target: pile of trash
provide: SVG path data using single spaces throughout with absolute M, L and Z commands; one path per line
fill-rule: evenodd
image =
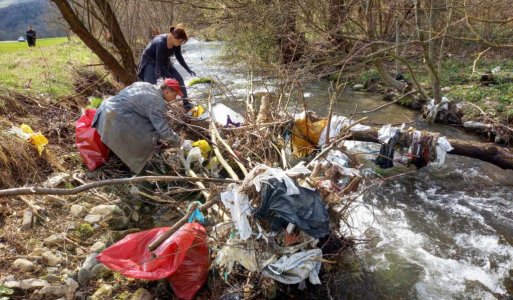
M 337 240 L 337 254 L 354 245 L 340 235 L 340 216 L 346 212 L 333 210 L 334 205 L 343 201 L 343 191 L 355 180 L 361 180 L 358 164 L 336 145 L 326 141 L 333 141 L 345 131 L 363 129 L 344 117 L 332 117 L 329 138 L 326 133 L 328 120 L 319 118 L 315 123 L 305 114 L 292 120 L 276 121 L 264 128 L 249 124 L 244 117 L 222 104 L 218 104 L 207 111 L 202 107 L 196 107 L 186 120 L 174 119 L 176 125 L 187 131 L 187 135 L 201 138 L 183 145 L 178 152 L 182 165 L 174 170 L 195 177 L 231 178 L 239 182 L 226 185 L 210 185 L 197 182 L 197 187 L 203 187 L 204 202 L 191 202 L 187 207 L 186 222 L 170 227 L 162 227 L 131 234 L 103 251 L 97 258 L 99 262 L 127 277 L 152 280 L 167 279 L 178 298 L 192 299 L 207 280 L 211 291 L 225 291 L 228 287 L 242 286 L 241 297 L 247 294 L 273 294 L 277 284 L 298 285 L 299 289 L 306 287 L 306 281 L 315 286 L 322 284 L 320 274 L 323 264 L 335 263 L 324 258 L 323 248 L 328 240 Z M 332 147 L 316 157 L 314 144 Z M 295 134 L 302 131 L 311 132 L 314 126 L 318 133 L 302 136 Z M 173 234 L 161 243 L 157 242 L 166 232 Z M 218 279 L 208 280 L 209 267 Z M 328 196 L 338 202 L 328 204 Z M 330 213 L 338 217 L 330 221 Z M 208 209 L 202 208 L 213 201 Z M 244 127 L 252 127 L 249 133 Z M 258 285 L 267 288 L 257 289 Z M 294 161 L 294 167 L 288 167 Z
M 412 164 L 419 169 L 426 166 L 430 163 L 440 167 L 444 165 L 447 152 L 454 150 L 446 138 L 437 134 L 430 133 L 413 129 L 414 128 L 405 129 L 404 123 L 400 128 L 394 127 L 389 124 L 383 126 L 378 132 L 378 139 L 382 144 L 378 156 L 375 160 L 376 165 L 383 169 L 394 167 L 394 153 L 396 149 L 399 149 L 400 155 L 395 161 L 408 166 Z
M 200 297 L 220 298 L 229 294 L 238 298 L 263 297 L 273 298 L 289 289 L 299 290 L 321 288 L 329 273 L 337 270 L 337 261 L 345 251 L 354 247 L 354 242 L 341 234 L 341 220 L 347 218 L 352 197 L 348 197 L 364 180 L 362 167 L 357 158 L 346 150 L 344 142 L 351 134 L 372 131 L 370 127 L 343 116 L 334 115 L 323 119 L 308 111 L 292 116 L 278 111 L 270 118 L 248 114 L 243 116 L 220 102 L 207 108 L 198 105 L 187 115 L 169 115 L 173 129 L 191 139 L 178 149 L 168 148 L 157 151 L 152 160 L 166 167 L 161 169 L 148 168 L 154 174 L 178 175 L 200 178 L 192 183 L 197 189 L 186 201 L 173 201 L 182 218 L 174 223 L 144 227 L 152 229 L 127 231 L 122 239 L 108 242 L 88 255 L 76 277 L 81 289 L 90 289 L 89 281 L 83 280 L 91 261 L 125 277 L 151 281 L 166 280 L 177 297 L 185 299 Z M 422 132 L 386 125 L 379 132 L 378 138 L 382 144 L 376 163 L 385 169 L 393 164 L 395 150 L 410 144 L 399 160 L 417 165 L 421 159 L 443 163 L 445 153 L 451 149 L 447 139 Z M 76 124 L 76 142 L 79 149 L 87 149 L 81 159 L 91 171 L 108 160 L 108 149 L 91 147 L 98 137 L 89 127 L 95 110 L 88 110 Z M 189 188 L 180 183 L 170 183 L 165 185 L 154 185 L 156 191 L 148 191 L 151 185 L 133 185 L 128 193 L 151 200 L 159 198 L 159 192 L 173 188 Z M 126 229 L 129 222 L 139 223 L 140 216 L 131 212 L 130 216 L 115 217 L 123 222 L 122 226 L 109 227 Z M 100 226 L 103 219 L 93 214 L 84 216 L 85 222 Z M 219 180 L 212 183 L 206 179 Z M 100 287 L 95 294 L 103 292 Z

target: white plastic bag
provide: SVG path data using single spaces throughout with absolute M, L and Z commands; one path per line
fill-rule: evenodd
M 216 264 L 227 269 L 228 274 L 231 273 L 236 262 L 240 263 L 244 268 L 248 270 L 253 272 L 257 271 L 258 267 L 256 256 L 254 249 L 250 249 L 246 243 L 240 245 L 237 240 L 230 239 L 227 243 L 218 253 L 215 260 Z
M 246 186 L 250 184 L 254 184 L 257 192 L 260 192 L 262 183 L 271 179 L 275 179 L 286 184 L 287 190 L 286 195 L 292 195 L 299 194 L 299 190 L 295 183 L 289 176 L 296 176 L 300 174 L 304 174 L 306 175 L 310 173 L 310 170 L 305 167 L 303 163 L 299 163 L 299 164 L 290 169 L 285 171 L 280 168 L 271 168 L 265 165 L 261 164 L 257 165 L 246 177 L 243 182 L 243 186 Z M 260 173 L 262 170 L 266 170 L 260 174 L 255 176 L 256 173 Z
M 262 272 L 265 275 L 285 284 L 296 284 L 302 282 L 308 278 L 312 284 L 322 284 L 318 276 L 321 266 L 321 262 L 317 259 L 322 257 L 322 252 L 319 248 L 293 254 L 290 257 L 286 255 L 280 257 L 277 261 L 266 266 Z
M 445 137 L 439 137 L 437 141 L 436 150 L 437 157 L 433 164 L 439 167 L 443 166 L 445 162 L 445 160 L 446 154 L 454 149 L 449 142 Z
M 199 164 L 202 164 L 204 160 L 204 159 L 201 153 L 201 149 L 198 147 L 193 147 L 188 153 L 186 161 L 189 167 L 190 167 L 192 163 L 197 162 L 199 162 Z
M 231 216 L 235 226 L 239 233 L 241 239 L 246 240 L 251 237 L 252 231 L 248 218 L 251 212 L 249 201 L 247 195 L 243 194 L 239 192 L 236 185 L 233 184 L 229 186 L 227 191 L 221 193 L 221 200 L 225 207 L 230 210 Z
M 339 134 L 342 129 L 350 125 L 350 120 L 343 116 L 341 116 L 333 115 L 331 119 L 330 126 L 330 131 L 329 135 L 330 139 L 335 137 Z M 327 129 L 327 125 L 323 130 L 321 134 L 319 139 L 318 146 L 323 146 L 326 142 Z
M 242 125 L 245 121 L 242 115 L 236 112 L 222 103 L 217 103 L 219 104 L 214 105 L 212 109 L 212 116 L 215 122 L 220 125 L 223 126 L 227 125 L 227 120 L 229 115 L 231 121 L 235 123 L 239 123 Z

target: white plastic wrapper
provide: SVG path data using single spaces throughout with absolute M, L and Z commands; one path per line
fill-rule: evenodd
M 246 240 L 251 237 L 252 231 L 248 218 L 251 213 L 249 202 L 247 195 L 240 193 L 236 185 L 230 185 L 228 190 L 221 193 L 221 200 L 225 207 L 230 211 L 232 219 L 236 228 L 237 229 L 242 240 Z

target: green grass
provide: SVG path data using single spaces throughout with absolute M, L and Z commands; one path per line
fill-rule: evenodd
M 483 59 L 479 61 L 476 67 L 476 71 L 472 76 L 473 59 L 449 59 L 443 62 L 442 68 L 441 79 L 442 87 L 449 87 L 451 90 L 442 94 L 455 102 L 467 101 L 476 104 L 493 116 L 497 121 L 511 119 L 513 115 L 513 61 L 510 59 Z M 480 84 L 480 74 L 487 73 L 497 66 L 501 66 L 501 71 L 494 75 L 496 83 L 488 86 L 484 86 Z M 424 87 L 427 93 L 431 95 L 429 76 L 428 71 L 421 67 L 417 67 L 416 77 Z M 471 118 L 479 116 L 480 112 L 472 106 L 468 106 L 465 112 L 465 117 Z M 405 77 L 411 79 L 410 75 L 406 73 Z
M 84 65 L 98 63 L 99 61 L 96 55 L 77 39 L 69 41 L 65 38 L 51 38 L 47 39 L 38 39 L 36 48 L 28 48 L 26 43 L 16 42 L 12 42 L 0 43 L 0 84 L 8 88 L 12 88 L 25 93 L 37 96 L 57 97 L 74 93 L 74 83 L 76 79 L 76 73 L 73 68 L 83 68 Z
M 27 42 L 0 42 L 0 53 L 4 54 L 5 53 L 15 52 L 25 50 L 29 50 L 29 48 L 27 44 Z M 38 47 L 45 47 L 62 44 L 67 42 L 68 41 L 66 37 L 58 37 L 56 38 L 37 39 L 36 44 L 36 50 L 37 48 Z
M 210 84 L 215 82 L 210 78 L 206 77 L 202 77 L 200 78 L 194 78 L 190 81 L 187 84 L 188 87 L 193 86 L 197 84 Z
M 98 109 L 101 104 L 103 100 L 102 98 L 96 97 L 90 97 L 88 100 L 89 104 L 88 104 L 87 108 L 91 108 Z

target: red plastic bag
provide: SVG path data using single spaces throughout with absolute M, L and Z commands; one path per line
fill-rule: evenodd
M 123 239 L 103 251 L 96 259 L 111 269 L 118 272 L 127 277 L 150 280 L 155 280 L 166 278 L 170 283 L 175 294 L 181 299 L 192 299 L 197 292 L 207 280 L 209 265 L 209 255 L 205 228 L 197 223 L 187 223 L 177 231 L 154 251 L 155 257 L 152 257 L 152 253 L 148 250 L 148 246 L 170 227 L 162 227 L 128 235 Z
M 87 109 L 81 117 L 76 122 L 76 144 L 83 162 L 90 171 L 95 170 L 106 162 L 109 157 L 109 149 L 101 140 L 100 136 L 95 128 L 91 127 L 96 111 L 95 109 Z

